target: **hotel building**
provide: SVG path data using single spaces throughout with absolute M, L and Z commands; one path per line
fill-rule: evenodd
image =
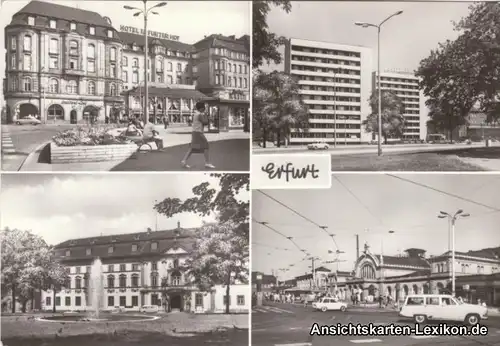
M 55 122 L 59 121 L 75 123 L 103 118 L 112 113 L 114 105 L 122 102 L 120 95 L 122 89 L 121 70 L 122 44 L 117 32 L 106 19 L 96 13 L 40 1 L 32 1 L 13 15 L 11 23 L 5 27 L 6 69 L 6 78 L 4 84 L 4 92 L 7 108 L 7 118 L 12 121 L 20 117 L 40 115 L 43 122 Z
M 135 28 L 123 27 L 118 32 L 112 25 L 111 20 L 94 12 L 38 1 L 32 1 L 13 16 L 12 21 L 5 29 L 7 55 L 6 78 L 4 84 L 8 123 L 30 115 L 38 115 L 43 123 L 48 122 L 78 123 L 91 121 L 104 122 L 117 122 L 143 113 L 144 73 L 146 64 L 144 57 L 144 37 Z M 210 128 L 217 130 L 242 129 L 248 131 L 249 86 L 249 35 L 237 39 L 233 36 L 211 35 L 192 45 L 179 42 L 176 36 L 149 32 L 148 43 L 148 63 L 149 119 L 156 121 L 165 115 L 171 124 L 189 124 L 196 101 L 205 100 L 213 107 Z
M 202 291 L 195 286 L 184 267 L 185 261 L 189 258 L 194 242 L 195 230 L 181 228 L 179 224 L 176 230 L 154 231 L 149 229 L 145 232 L 69 240 L 55 246 L 55 256 L 68 270 L 69 280 L 59 291 L 47 290 L 42 292 L 41 303 L 41 310 L 52 310 L 54 303 L 57 310 L 84 311 L 91 308 L 90 290 L 92 290 L 90 282 L 92 264 L 97 257 L 101 260 L 103 280 L 101 310 L 110 310 L 117 306 L 134 312 L 144 305 L 158 305 L 160 310 L 175 311 L 184 311 L 197 313 L 214 312 L 224 312 L 226 299 L 230 300 L 230 310 L 236 312 L 248 311 L 250 304 L 250 285 L 236 282 L 230 286 L 230 296 L 226 298 L 226 285 L 215 285 L 211 291 Z
M 407 73 L 381 72 L 381 92 L 388 91 L 393 92 L 402 100 L 404 107 L 405 128 L 401 140 L 426 140 L 426 120 L 422 111 L 424 107 L 422 90 L 420 90 L 418 77 L 414 76 L 413 74 Z M 373 71 L 372 86 L 374 91 L 378 91 L 377 77 L 377 73 Z
M 365 132 L 362 123 L 371 112 L 368 101 L 371 89 L 372 54 L 370 48 L 291 38 L 285 45 L 285 71 L 298 78 L 302 99 L 309 109 L 309 130 L 305 132 L 295 131 L 291 133 L 290 144 L 305 144 L 320 141 L 338 145 L 358 144 L 370 141 L 371 135 Z

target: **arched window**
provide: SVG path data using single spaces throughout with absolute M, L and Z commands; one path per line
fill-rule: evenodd
M 78 56 L 79 54 L 78 46 L 79 47 L 77 40 L 71 40 L 70 43 L 69 48 L 70 46 L 69 54 L 74 56 Z
M 95 46 L 94 44 L 90 44 L 88 45 L 87 54 L 87 58 L 90 59 L 95 59 Z
M 110 61 L 116 61 L 116 53 L 117 51 L 115 47 L 112 47 L 110 50 Z
M 171 62 L 170 61 L 167 65 L 168 68 L 167 69 L 168 71 L 172 71 L 172 69 L 173 67 Z
M 50 120 L 64 120 L 64 110 L 62 106 L 58 105 L 51 105 L 48 109 L 47 119 Z
M 52 93 L 58 93 L 59 91 L 59 84 L 57 80 L 55 79 L 51 79 L 49 83 L 49 91 Z
M 119 277 L 119 284 L 120 288 L 125 288 L 126 286 L 126 275 L 122 274 Z
M 26 35 L 24 36 L 23 47 L 24 51 L 26 51 L 30 52 L 32 48 L 32 37 L 30 35 Z
M 117 96 L 116 87 L 116 85 L 112 83 L 111 85 L 110 83 L 110 95 L 113 96 Z
M 94 95 L 96 94 L 96 90 L 95 83 L 96 82 L 90 81 L 88 83 L 88 94 L 90 95 Z
M 77 84 L 75 80 L 70 80 L 67 85 L 67 93 L 72 94 L 77 94 Z
M 133 61 L 133 67 L 138 67 L 138 58 L 134 58 Z
M 180 272 L 176 271 L 172 273 L 171 278 L 171 283 L 173 286 L 177 286 L 181 285 L 181 276 Z
M 75 279 L 75 288 L 77 289 L 81 289 L 81 277 L 77 276 Z
M 115 278 L 113 275 L 108 275 L 107 280 L 107 284 L 108 288 L 114 288 Z
M 131 278 L 132 280 L 132 287 L 138 287 L 139 285 L 139 276 L 137 274 L 133 274 Z
M 360 273 L 362 278 L 367 279 L 375 279 L 375 271 L 372 265 L 368 264 L 362 265 Z
M 24 91 L 32 92 L 32 81 L 30 77 L 24 77 L 23 80 Z

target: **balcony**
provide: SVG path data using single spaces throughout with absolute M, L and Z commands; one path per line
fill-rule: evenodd
M 68 67 L 67 67 L 65 68 L 64 69 L 64 74 L 76 76 L 83 76 L 85 75 L 85 71 L 80 69 Z

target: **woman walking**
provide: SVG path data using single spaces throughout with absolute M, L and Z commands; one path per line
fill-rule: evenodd
M 193 153 L 203 153 L 205 158 L 205 168 L 215 169 L 215 166 L 210 163 L 209 156 L 209 145 L 207 140 L 204 134 L 204 128 L 209 122 L 208 117 L 205 112 L 205 103 L 200 101 L 195 104 L 196 111 L 193 117 L 192 122 L 192 138 L 190 147 L 181 162 L 181 165 L 185 168 L 191 168 L 187 163 L 187 161 Z

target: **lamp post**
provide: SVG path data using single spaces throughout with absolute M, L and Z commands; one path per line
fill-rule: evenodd
M 145 119 L 144 123 L 149 123 L 149 106 L 148 83 L 148 72 L 149 68 L 148 51 L 148 45 L 147 22 L 149 13 L 157 15 L 160 13 L 151 10 L 155 8 L 167 6 L 167 2 L 162 2 L 148 8 L 147 5 L 147 0 L 143 0 L 144 8 L 142 9 L 135 7 L 124 5 L 124 9 L 138 11 L 132 16 L 136 17 L 142 14 L 144 19 L 144 41 L 145 39 L 144 48 L 144 97 L 144 102 L 143 111 Z
M 453 215 L 443 211 L 441 211 L 437 218 L 447 218 L 449 221 L 449 226 L 451 233 L 451 244 L 452 258 L 451 271 L 452 291 L 452 295 L 455 296 L 455 226 L 456 220 L 460 217 L 467 217 L 471 215 L 467 213 L 463 213 L 463 209 L 460 209 Z
M 393 17 L 399 15 L 403 13 L 403 11 L 398 11 L 389 16 L 385 19 L 378 25 L 364 22 L 355 22 L 355 25 L 360 26 L 364 28 L 373 27 L 377 28 L 378 35 L 377 40 L 378 40 L 377 47 L 377 77 L 378 99 L 378 156 L 382 156 L 382 148 L 381 144 L 382 132 L 382 125 L 381 108 L 382 102 L 381 97 L 380 78 L 381 80 L 380 71 L 380 40 L 381 28 L 383 24 Z

